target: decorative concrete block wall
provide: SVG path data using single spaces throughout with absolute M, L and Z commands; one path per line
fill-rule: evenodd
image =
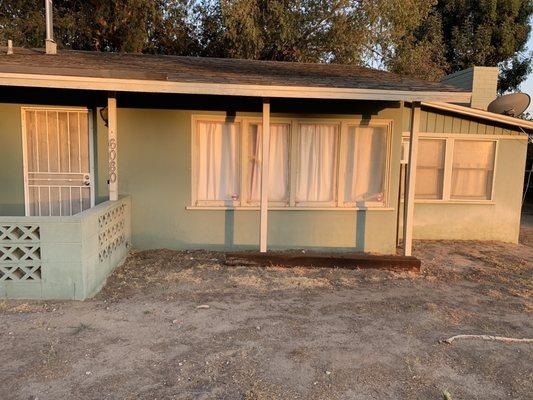
M 97 293 L 103 285 L 107 277 L 126 257 L 131 236 L 130 219 L 131 202 L 129 197 L 124 197 L 115 202 L 106 202 L 74 216 L 64 217 L 0 217 L 0 298 L 43 299 L 85 299 Z

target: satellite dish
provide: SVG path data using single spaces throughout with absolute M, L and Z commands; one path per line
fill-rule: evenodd
M 501 114 L 514 117 L 517 117 L 523 113 L 527 109 L 529 105 L 531 100 L 529 95 L 524 93 L 514 93 L 512 94 L 504 95 L 499 97 L 490 103 L 487 110 L 494 113 Z

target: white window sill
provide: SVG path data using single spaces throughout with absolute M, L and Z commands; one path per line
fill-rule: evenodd
M 391 207 L 372 207 L 368 208 L 362 207 L 302 207 L 304 206 L 296 207 L 291 207 L 269 206 L 268 209 L 270 211 L 394 211 L 395 209 Z M 206 211 L 211 210 L 225 211 L 229 210 L 236 211 L 259 211 L 261 207 L 253 206 L 237 206 L 233 207 L 217 206 L 187 206 L 185 210 L 202 210 Z
M 497 203 L 492 200 L 449 200 L 429 199 L 415 199 L 415 204 L 454 204 L 469 205 L 467 204 L 474 205 L 494 205 Z M 402 198 L 401 203 L 404 203 L 404 200 Z

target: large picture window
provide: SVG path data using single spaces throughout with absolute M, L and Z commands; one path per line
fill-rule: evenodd
M 336 177 L 337 155 L 337 147 L 339 131 L 338 126 L 327 124 L 301 124 L 300 128 L 298 144 L 298 163 L 297 176 L 296 203 L 320 203 L 333 204 L 335 199 Z
M 272 118 L 270 127 L 269 174 L 269 203 L 271 207 L 300 207 L 304 208 L 343 207 L 383 207 L 386 203 L 391 126 L 389 122 L 361 123 L 348 120 L 301 120 Z M 261 147 L 263 131 L 260 119 L 249 117 L 235 118 L 229 122 L 223 118 L 193 117 L 192 207 L 257 207 L 260 203 L 262 154 Z
M 196 176 L 197 198 L 198 202 L 232 202 L 237 199 L 240 191 L 239 168 L 239 148 L 240 128 L 239 124 L 234 123 L 199 121 L 197 125 L 197 133 L 196 169 Z
M 371 202 L 383 203 L 385 187 L 388 143 L 388 132 L 387 127 L 383 126 L 375 127 L 363 125 L 348 127 L 346 146 L 341 146 L 341 152 L 345 153 L 346 161 L 344 173 L 345 186 L 344 195 L 344 202 L 351 205 L 364 204 Z
M 269 174 L 269 201 L 283 203 L 287 203 L 289 199 L 289 158 L 290 136 L 290 124 L 271 124 L 270 129 Z M 261 156 L 262 124 L 250 124 L 249 127 L 248 163 L 249 163 L 247 184 L 249 185 L 248 196 L 249 203 L 258 204 L 260 199 L 261 165 Z

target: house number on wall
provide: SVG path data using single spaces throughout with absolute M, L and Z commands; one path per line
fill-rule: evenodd
M 112 183 L 116 182 L 116 161 L 117 155 L 116 150 L 117 146 L 115 138 L 111 138 L 109 141 L 109 177 L 110 183 Z

